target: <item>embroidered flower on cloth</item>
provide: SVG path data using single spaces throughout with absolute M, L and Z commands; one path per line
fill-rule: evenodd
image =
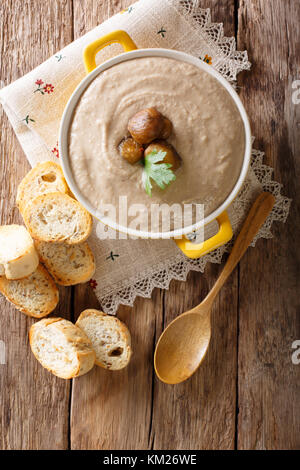
M 127 13 L 126 12 L 130 14 L 133 10 L 133 6 L 131 6 L 127 8 L 120 11 L 120 15 L 121 14 Z
M 43 95 L 44 95 L 44 93 L 42 85 L 44 84 L 43 80 L 39 79 L 37 79 L 35 83 L 38 87 L 34 92 L 34 93 L 39 92 Z
M 46 84 L 44 87 L 44 92 L 49 94 L 53 92 L 54 90 L 54 86 L 51 84 Z
M 91 288 L 94 289 L 96 289 L 97 285 L 98 285 L 96 280 L 92 279 L 90 279 L 89 283 Z
M 57 147 L 54 147 L 51 151 L 58 159 L 59 157 L 59 153 L 58 142 L 56 146 Z
M 110 254 L 106 259 L 106 260 L 111 259 L 113 261 L 115 261 L 115 258 L 119 257 L 119 254 L 116 254 L 111 251 Z
M 31 122 L 35 122 L 34 118 L 33 120 L 29 115 L 25 115 L 27 116 L 23 119 L 21 120 L 24 121 L 27 123 L 25 124 L 29 124 L 29 120 Z
M 36 84 L 38 88 L 34 91 L 34 93 L 39 92 L 43 95 L 46 93 L 49 94 L 53 92 L 54 90 L 54 86 L 51 84 L 44 84 L 43 80 L 41 79 L 37 79 L 35 83 Z
M 212 58 L 206 54 L 203 60 L 205 62 L 209 65 L 212 65 Z
M 161 28 L 158 32 L 157 30 L 157 34 L 159 34 L 164 38 L 165 37 L 166 29 L 163 28 L 165 27 L 161 27 Z
M 59 62 L 65 58 L 67 57 L 65 56 L 64 56 L 61 54 L 57 55 L 55 55 L 55 57 L 57 60 L 57 62 Z

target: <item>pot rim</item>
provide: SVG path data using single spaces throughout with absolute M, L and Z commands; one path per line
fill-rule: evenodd
M 67 183 L 77 200 L 95 217 L 104 224 L 118 231 L 133 237 L 155 239 L 160 239 L 179 238 L 201 228 L 214 220 L 230 205 L 237 195 L 241 188 L 247 174 L 250 163 L 252 146 L 251 131 L 248 117 L 245 108 L 236 92 L 226 79 L 211 66 L 207 64 L 202 60 L 189 54 L 180 51 L 158 48 L 149 48 L 145 49 L 138 49 L 120 54 L 106 61 L 98 66 L 81 81 L 71 96 L 66 106 L 61 120 L 59 134 L 59 153 L 62 167 Z M 71 170 L 69 161 L 68 144 L 69 130 L 72 120 L 74 111 L 79 100 L 82 95 L 91 82 L 103 71 L 119 63 L 129 60 L 142 57 L 165 57 L 189 63 L 203 70 L 211 75 L 219 81 L 228 92 L 235 103 L 238 109 L 244 125 L 245 137 L 245 149 L 243 162 L 239 177 L 231 192 L 224 201 L 217 209 L 200 221 L 192 225 L 167 232 L 149 232 L 138 230 L 123 226 L 104 216 L 95 208 L 91 204 L 82 194 L 76 184 Z

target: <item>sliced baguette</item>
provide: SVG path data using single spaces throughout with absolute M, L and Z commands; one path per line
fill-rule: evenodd
M 6 225 L 4 226 L 0 226 L 0 275 L 4 276 L 8 279 L 21 279 L 30 275 L 36 270 L 39 263 L 39 259 L 32 238 L 24 226 L 18 225 Z
M 68 286 L 86 282 L 92 277 L 95 271 L 95 264 L 93 254 L 88 245 L 87 242 L 81 244 L 71 245 L 64 243 L 50 243 L 36 240 L 35 245 L 41 261 L 45 266 L 56 282 L 61 285 Z
M 38 163 L 35 167 L 30 170 L 18 186 L 16 202 L 21 214 L 33 198 L 34 198 L 42 194 L 53 192 L 70 193 L 61 168 L 59 164 L 51 161 L 47 161 L 42 163 Z
M 91 233 L 92 225 L 92 216 L 82 207 L 80 203 L 68 195 L 57 192 L 40 195 L 36 198 L 24 209 L 23 214 L 24 222 L 33 238 L 40 241 L 60 243 L 64 242 L 68 244 L 75 244 L 84 242 Z
M 14 304 L 17 309 L 29 316 L 37 318 L 41 318 L 53 311 L 58 303 L 59 297 L 58 288 L 51 277 L 43 266 L 39 265 L 35 272 L 28 277 L 21 280 L 9 280 L 4 277 L 0 277 L 0 291 L 10 302 Z
M 112 370 L 118 370 L 128 366 L 132 352 L 131 347 L 131 338 L 130 333 L 126 325 L 117 318 L 94 309 L 87 309 L 82 312 L 77 320 L 76 325 L 82 329 L 89 338 L 96 353 L 96 357 L 95 364 L 104 368 Z
M 95 354 L 90 341 L 83 331 L 75 325 L 69 321 L 61 318 L 48 318 L 40 321 L 32 325 L 29 334 L 29 339 L 31 348 L 34 355 L 41 365 L 60 378 L 69 379 L 85 374 L 94 366 L 95 358 Z

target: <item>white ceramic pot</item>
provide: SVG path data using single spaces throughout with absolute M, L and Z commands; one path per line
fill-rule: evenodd
M 123 232 L 131 236 L 154 239 L 173 238 L 181 250 L 190 258 L 197 258 L 226 243 L 232 236 L 232 228 L 226 210 L 240 191 L 246 176 L 249 166 L 251 154 L 251 132 L 248 117 L 242 102 L 233 88 L 214 68 L 198 58 L 185 53 L 173 50 L 156 48 L 152 49 L 138 49 L 126 32 L 122 31 L 115 31 L 92 43 L 85 49 L 83 57 L 87 75 L 78 86 L 69 100 L 62 117 L 59 138 L 59 152 L 64 175 L 71 190 L 79 202 L 94 216 L 102 222 L 116 230 Z M 186 62 L 195 66 L 213 76 L 227 91 L 237 106 L 244 125 L 245 137 L 245 149 L 243 162 L 239 177 L 232 191 L 217 209 L 202 220 L 193 225 L 169 232 L 146 232 L 122 226 L 100 214 L 80 192 L 74 179 L 70 166 L 68 150 L 68 137 L 74 111 L 82 95 L 91 82 L 103 71 L 115 65 L 125 61 L 143 57 L 164 57 Z M 192 243 L 184 236 L 213 221 L 217 220 L 219 227 L 218 233 L 209 239 L 200 244 Z M 126 51 L 96 67 L 95 57 L 98 51 L 113 42 L 119 42 Z

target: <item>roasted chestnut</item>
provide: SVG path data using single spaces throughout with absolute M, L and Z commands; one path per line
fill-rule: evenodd
M 149 144 L 145 150 L 144 155 L 145 157 L 150 153 L 154 151 L 160 152 L 158 151 L 166 152 L 166 154 L 164 158 L 163 163 L 168 163 L 172 165 L 170 168 L 175 171 L 177 169 L 181 166 L 181 159 L 174 147 L 169 143 L 164 140 L 161 139 L 153 141 L 150 145 Z
M 147 108 L 142 110 L 137 113 L 129 120 L 128 125 L 128 130 L 133 138 L 139 143 L 143 145 L 151 142 L 156 139 L 164 137 L 165 138 L 169 137 L 172 131 L 172 125 L 170 121 L 166 118 L 158 111 L 154 108 Z
M 131 164 L 135 164 L 136 163 L 140 160 L 142 159 L 144 151 L 143 147 L 131 137 L 125 137 L 120 143 L 118 147 L 121 156 Z
M 169 118 L 164 117 L 164 124 L 163 129 L 161 135 L 160 134 L 161 139 L 166 139 L 171 135 L 173 128 L 172 122 L 168 119 Z

